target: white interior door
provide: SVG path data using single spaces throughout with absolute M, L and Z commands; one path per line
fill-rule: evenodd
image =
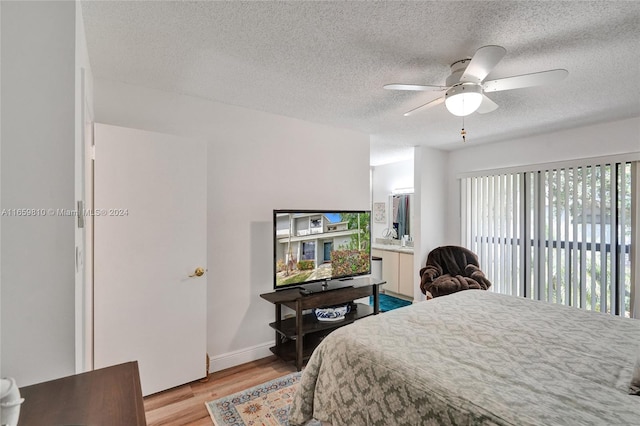
M 205 375 L 206 337 L 206 275 L 190 277 L 198 267 L 206 270 L 206 146 L 204 142 L 155 133 L 106 125 L 95 124 L 94 313 L 94 367 L 99 368 L 133 360 L 138 360 L 143 394 L 147 395 L 201 378 Z

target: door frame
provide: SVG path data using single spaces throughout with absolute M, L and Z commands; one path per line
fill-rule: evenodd
M 77 110 L 75 128 L 76 132 L 75 139 L 75 206 L 77 217 L 74 225 L 75 251 L 75 257 L 74 264 L 76 269 L 75 280 L 75 374 L 93 370 L 93 251 L 92 217 L 85 215 L 83 209 L 93 209 L 93 126 L 94 114 L 92 101 L 92 76 L 90 70 L 84 67 L 79 67 L 79 94 L 76 100 Z

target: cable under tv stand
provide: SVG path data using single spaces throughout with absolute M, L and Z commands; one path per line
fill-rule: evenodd
M 275 346 L 269 349 L 281 358 L 288 361 L 294 361 L 298 372 L 302 369 L 304 363 L 322 339 L 333 330 L 365 317 L 379 313 L 379 288 L 386 282 L 369 277 L 361 277 L 343 281 L 331 281 L 331 283 L 341 283 L 342 287 L 328 285 L 327 289 L 302 295 L 301 288 L 295 288 L 276 291 L 259 295 L 264 299 L 275 305 L 275 322 L 269 324 L 275 331 Z M 373 296 L 373 306 L 357 303 L 352 311 L 346 315 L 344 320 L 332 322 L 319 321 L 313 313 L 304 313 L 304 311 L 321 307 L 343 304 L 368 296 Z M 283 304 L 296 312 L 295 317 L 282 319 L 282 309 Z M 325 283 L 317 283 L 320 287 Z

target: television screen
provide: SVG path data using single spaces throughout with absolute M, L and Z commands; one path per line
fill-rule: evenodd
M 280 289 L 315 282 L 350 278 L 355 276 L 371 274 L 371 257 L 370 248 L 371 235 L 370 210 L 354 211 L 284 210 L 274 210 L 273 216 L 274 242 L 274 289 Z

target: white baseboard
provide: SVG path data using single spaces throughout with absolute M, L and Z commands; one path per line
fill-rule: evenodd
M 210 364 L 209 371 L 210 373 L 223 370 L 232 367 L 267 357 L 274 354 L 268 349 L 273 346 L 273 341 L 261 344 L 235 351 L 215 356 L 210 356 Z

